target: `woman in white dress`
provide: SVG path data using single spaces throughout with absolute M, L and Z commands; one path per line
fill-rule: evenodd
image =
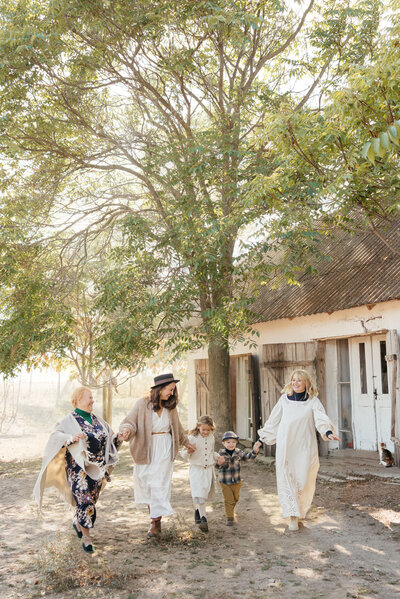
M 298 519 L 305 517 L 311 506 L 315 490 L 317 474 L 319 467 L 318 448 L 315 427 L 324 440 L 340 440 L 334 432 L 334 427 L 317 396 L 317 389 L 309 374 L 305 370 L 299 369 L 291 373 L 290 380 L 282 391 L 282 395 L 273 409 L 263 428 L 258 431 L 261 442 L 271 445 L 276 443 L 276 473 L 278 496 L 281 505 L 283 517 L 289 518 L 289 530 L 298 530 Z
M 139 399 L 121 424 L 120 431 L 122 438 L 126 441 L 130 441 L 130 449 L 134 462 L 133 474 L 134 488 L 134 495 L 136 506 L 146 506 L 150 512 L 151 525 L 147 534 L 149 538 L 158 536 L 161 531 L 161 517 L 172 515 L 173 511 L 170 502 L 173 462 L 177 454 L 180 445 L 184 445 L 190 453 L 195 449 L 190 443 L 181 425 L 176 407 L 178 400 L 178 395 L 176 387 L 178 380 L 174 379 L 173 374 L 166 374 L 155 377 L 149 396 Z

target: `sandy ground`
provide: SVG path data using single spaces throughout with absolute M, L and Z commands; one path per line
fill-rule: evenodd
M 40 597 L 64 598 L 103 597 L 129 599 L 174 598 L 178 599 L 213 598 L 274 599 L 295 597 L 299 599 L 400 598 L 400 480 L 369 477 L 337 483 L 324 478 L 319 480 L 312 510 L 298 532 L 290 533 L 281 517 L 276 491 L 273 467 L 259 462 L 242 465 L 243 482 L 235 527 L 226 527 L 220 489 L 208 510 L 210 532 L 206 535 L 194 527 L 187 464 L 178 460 L 174 471 L 172 503 L 176 514 L 163 523 L 163 533 L 160 540 L 147 540 L 148 515 L 134 509 L 131 478 L 131 459 L 126 447 L 121 452 L 121 460 L 98 503 L 98 517 L 94 531 L 95 555 L 85 554 L 71 526 L 71 512 L 53 490 L 47 492 L 43 517 L 39 517 L 30 496 L 40 464 L 30 443 L 23 452 L 24 459 L 16 460 L 0 447 L 0 509 L 2 516 L 0 526 L 0 596 L 9 599 Z

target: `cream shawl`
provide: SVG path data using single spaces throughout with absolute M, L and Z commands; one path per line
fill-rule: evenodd
M 53 486 L 57 488 L 60 493 L 68 503 L 75 507 L 76 503 L 66 478 L 65 444 L 73 436 L 82 432 L 81 428 L 71 412 L 57 423 L 45 447 L 41 469 L 33 490 L 33 497 L 41 510 L 44 489 Z M 107 439 L 105 453 L 105 467 L 101 468 L 96 464 L 90 463 L 87 457 L 87 442 L 83 439 L 67 447 L 76 462 L 91 479 L 98 480 L 103 479 L 103 489 L 106 483 L 105 474 L 106 469 L 109 474 L 118 460 L 118 454 L 113 442 L 114 433 L 108 424 L 101 417 L 96 417 L 107 433 Z

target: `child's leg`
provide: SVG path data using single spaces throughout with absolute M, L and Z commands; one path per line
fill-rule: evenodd
M 234 515 L 234 508 L 236 504 L 232 487 L 237 485 L 228 485 L 221 482 L 220 484 L 224 498 L 224 503 L 226 515 L 228 519 L 233 519 Z
M 233 488 L 232 490 L 234 501 L 234 507 L 235 507 L 240 497 L 240 492 L 242 483 L 240 482 L 230 486 L 234 487 Z
M 198 503 L 197 508 L 199 511 L 200 517 L 206 517 L 206 503 L 204 498 L 198 498 Z

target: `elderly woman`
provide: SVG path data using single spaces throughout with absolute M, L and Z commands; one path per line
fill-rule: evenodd
M 149 396 L 139 399 L 121 424 L 120 433 L 123 439 L 130 442 L 130 449 L 134 462 L 133 474 L 134 488 L 134 498 L 137 506 L 144 505 L 148 507 L 151 520 L 151 525 L 147 534 L 149 538 L 158 536 L 161 531 L 161 517 L 174 514 L 170 502 L 171 482 L 173 471 L 173 462 L 178 452 L 180 445 L 184 445 L 191 454 L 196 448 L 190 444 L 181 424 L 177 411 L 178 395 L 176 384 L 178 380 L 174 379 L 173 374 L 164 374 L 156 377 Z
M 96 503 L 100 493 L 109 478 L 109 473 L 118 460 L 117 448 L 121 441 L 116 437 L 108 424 L 101 418 L 92 414 L 94 399 L 91 390 L 85 387 L 80 387 L 73 392 L 72 399 L 73 411 L 57 423 L 45 448 L 42 467 L 34 488 L 33 495 L 41 509 L 43 493 L 46 487 L 55 486 L 66 500 L 75 508 L 73 527 L 78 537 L 83 539 L 82 546 L 86 552 L 93 552 L 94 549 L 90 535 L 90 530 L 94 525 L 96 518 Z

